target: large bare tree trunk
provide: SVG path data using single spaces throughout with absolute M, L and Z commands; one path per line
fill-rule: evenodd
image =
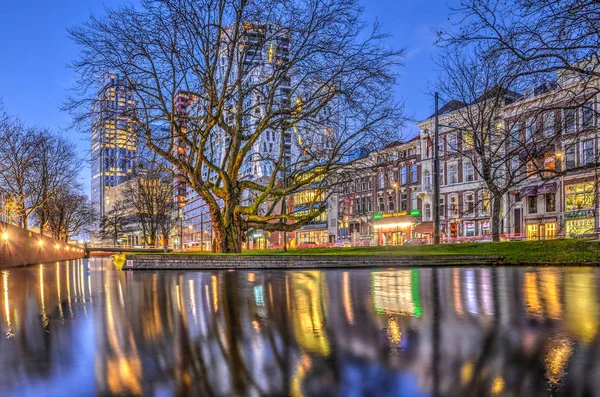
M 240 253 L 242 248 L 242 234 L 240 225 L 239 225 L 234 222 L 230 222 L 220 227 L 215 227 L 214 232 L 214 251 L 221 253 Z
M 494 195 L 492 201 L 492 215 L 491 219 L 492 227 L 492 237 L 494 242 L 500 241 L 500 236 L 501 232 L 500 228 L 501 220 L 501 215 L 502 195 Z

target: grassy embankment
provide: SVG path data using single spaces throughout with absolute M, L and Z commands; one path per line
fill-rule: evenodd
M 358 256 L 392 256 L 397 255 L 401 256 L 452 255 L 473 255 L 500 256 L 504 258 L 504 262 L 512 264 L 527 263 L 545 263 L 549 264 L 556 263 L 577 263 L 600 264 L 600 241 L 592 241 L 580 239 L 563 239 L 560 240 L 488 243 L 450 244 L 445 244 L 437 246 L 429 245 L 423 245 L 379 247 L 362 247 L 291 249 L 286 252 L 282 250 L 251 250 L 245 251 L 240 255 L 249 256 L 317 256 L 321 255 Z M 173 253 L 169 255 L 226 255 L 224 254 L 212 254 L 204 252 L 189 252 L 187 253 Z

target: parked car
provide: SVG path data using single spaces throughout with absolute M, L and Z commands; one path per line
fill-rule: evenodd
M 412 238 L 407 240 L 402 244 L 405 245 L 416 245 L 427 244 L 428 242 L 429 241 L 425 238 Z
M 313 248 L 317 247 L 317 246 L 316 242 L 312 241 L 305 241 L 299 244 L 298 244 L 296 248 Z
M 339 241 L 335 243 L 330 247 L 352 247 L 352 243 L 348 241 Z

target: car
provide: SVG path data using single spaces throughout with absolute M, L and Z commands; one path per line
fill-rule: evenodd
M 429 241 L 425 238 L 412 238 L 407 240 L 402 244 L 405 245 L 416 245 L 427 244 L 428 242 Z
M 297 248 L 313 248 L 317 247 L 317 246 L 316 242 L 312 241 L 305 241 L 297 245 Z
M 352 245 L 352 243 L 348 241 L 339 241 L 335 243 L 330 247 L 351 247 Z

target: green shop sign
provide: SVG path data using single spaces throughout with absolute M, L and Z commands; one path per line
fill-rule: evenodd
M 585 218 L 594 216 L 594 210 L 581 210 L 573 212 L 565 213 L 563 218 L 568 219 Z
M 419 209 L 415 209 L 410 212 L 410 215 L 416 217 L 421 216 L 421 211 Z

